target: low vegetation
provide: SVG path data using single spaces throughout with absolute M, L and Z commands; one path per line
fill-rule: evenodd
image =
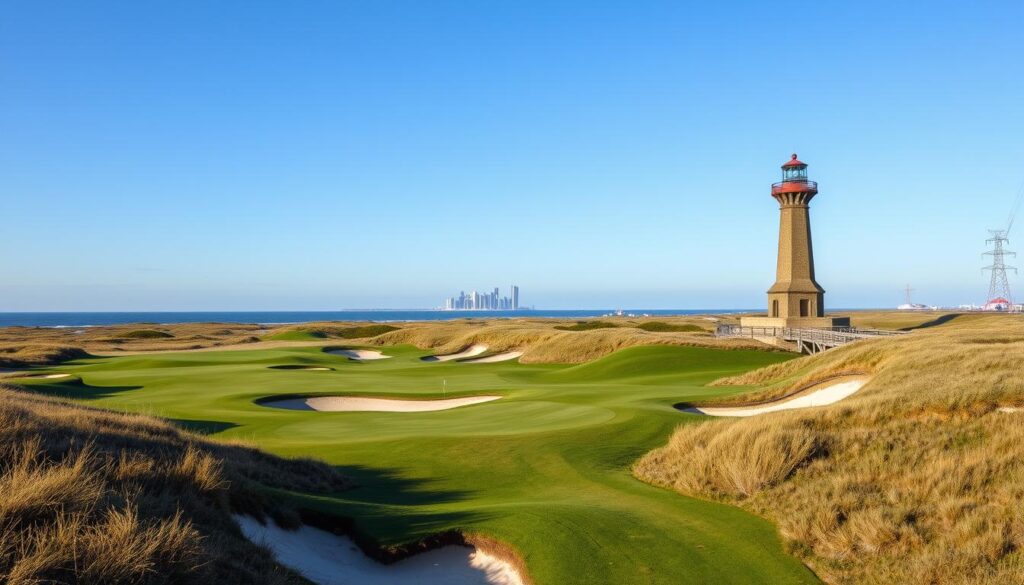
M 401 328 L 385 324 L 360 325 L 356 326 L 342 326 L 327 324 L 305 324 L 290 327 L 276 331 L 266 337 L 270 340 L 301 341 L 325 339 L 357 339 L 372 338 L 387 333 L 399 330 Z
M 599 329 L 615 328 L 619 325 L 605 321 L 591 320 L 593 321 L 580 321 L 570 325 L 556 325 L 553 329 L 564 331 L 589 331 Z
M 690 323 L 668 323 L 660 321 L 650 321 L 637 324 L 636 328 L 646 331 L 653 332 L 682 332 L 693 333 L 698 332 L 702 333 L 707 331 L 704 327 Z
M 0 367 L 7 368 L 18 368 L 51 365 L 74 359 L 84 358 L 89 355 L 85 350 L 76 347 L 57 345 L 49 345 L 0 343 Z
M 154 584 L 199 583 L 306 583 L 300 577 L 276 565 L 265 551 L 245 540 L 230 516 L 235 511 L 261 516 L 270 513 L 286 525 L 294 525 L 297 517 L 265 496 L 271 488 L 330 494 L 349 485 L 328 466 L 310 461 L 280 459 L 243 446 L 212 443 L 151 417 L 114 413 L 66 403 L 0 387 L 0 581 L 14 585 L 55 583 Z
M 150 329 L 138 329 L 116 334 L 116 339 L 162 339 L 173 338 L 174 335 L 165 331 Z
M 93 354 L 112 353 L 125 353 L 139 351 L 183 350 L 247 344 L 259 341 L 258 336 L 266 332 L 265 327 L 251 324 L 188 323 L 184 324 L 162 324 L 157 328 L 150 327 L 140 328 L 138 324 L 78 328 L 24 327 L 0 327 L 0 348 L 30 346 L 36 348 L 70 347 Z
M 453 353 L 476 344 L 486 345 L 491 352 L 524 351 L 519 363 L 530 364 L 578 364 L 595 360 L 625 348 L 644 345 L 663 345 L 736 349 L 766 349 L 765 345 L 749 339 L 716 338 L 706 334 L 703 328 L 696 331 L 658 332 L 652 332 L 639 329 L 637 319 L 615 318 L 607 321 L 597 321 L 611 326 L 587 327 L 577 330 L 578 322 L 547 319 L 495 319 L 483 321 L 460 320 L 456 321 L 406 323 L 401 330 L 378 336 L 366 342 L 373 345 L 386 346 L 407 344 L 439 354 Z M 667 317 L 664 322 L 671 325 L 700 327 L 701 317 Z
M 1024 512 L 1019 505 L 1024 493 L 1024 414 L 998 410 L 1024 404 L 1024 319 L 1010 315 L 965 315 L 918 329 L 911 335 L 861 342 L 811 357 L 782 363 L 723 380 L 731 384 L 757 384 L 761 389 L 735 398 L 748 402 L 788 393 L 811 381 L 851 372 L 871 373 L 871 381 L 856 395 L 827 408 L 785 412 L 745 419 L 717 420 L 681 426 L 666 445 L 646 455 L 633 469 L 641 479 L 685 493 L 732 503 L 775 520 L 791 548 L 829 582 L 935 584 L 1024 582 Z

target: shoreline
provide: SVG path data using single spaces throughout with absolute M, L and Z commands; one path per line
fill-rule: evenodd
M 424 321 L 453 321 L 463 319 L 502 319 L 535 318 L 587 319 L 605 317 L 614 309 L 578 309 L 487 311 L 483 310 L 459 311 L 403 309 L 327 311 L 225 311 L 123 312 L 0 312 L 0 328 L 14 327 L 54 329 L 78 328 L 82 329 L 133 324 L 166 325 L 217 323 L 240 325 L 281 326 L 330 321 L 393 323 Z M 638 315 L 644 313 L 649 318 L 702 315 L 729 315 L 753 313 L 758 309 L 627 309 Z M 396 319 L 396 314 L 406 314 Z M 285 316 L 302 317 L 289 319 Z

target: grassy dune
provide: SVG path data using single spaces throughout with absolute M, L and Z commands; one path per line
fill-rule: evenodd
M 734 401 L 763 399 L 785 394 L 812 380 L 852 371 L 872 373 L 872 380 L 857 395 L 829 408 L 777 413 L 749 419 L 722 420 L 682 425 L 666 445 L 645 456 L 635 467 L 636 474 L 647 481 L 683 492 L 735 504 L 777 521 L 790 549 L 807 561 L 825 580 L 835 583 L 1024 583 L 1024 562 L 1019 551 L 1024 544 L 1024 481 L 1024 413 L 1000 413 L 999 407 L 1024 405 L 1024 319 L 1018 316 L 973 314 L 946 318 L 911 335 L 858 343 L 811 357 L 786 362 L 723 380 L 727 383 L 760 385 L 759 391 L 733 396 Z M 895 315 L 900 327 L 916 327 L 935 320 Z
M 315 345 L 334 339 L 343 339 L 349 342 L 385 346 L 407 344 L 441 353 L 451 353 L 478 343 L 487 344 L 492 351 L 524 350 L 523 363 L 580 363 L 599 358 L 625 347 L 656 344 L 758 349 L 764 346 L 749 340 L 718 340 L 711 335 L 716 317 L 686 317 L 666 317 L 657 322 L 628 318 L 582 321 L 539 318 L 437 321 L 388 324 L 357 322 L 312 323 L 269 328 L 258 325 L 205 323 L 161 325 L 157 328 L 135 324 L 75 329 L 16 327 L 0 328 L 0 367 L 15 367 L 56 363 L 71 356 L 60 357 L 59 351 L 74 350 L 82 354 L 111 355 L 205 349 L 265 349 L 298 344 Z M 606 322 L 614 327 L 601 327 Z
M 232 510 L 260 514 L 274 510 L 283 521 L 288 521 L 283 508 L 266 500 L 266 492 L 275 488 L 328 494 L 349 486 L 335 471 L 318 462 L 282 460 L 242 446 L 212 443 L 151 417 L 110 413 L 0 388 L 0 581 L 14 585 L 48 583 L 172 584 L 177 583 L 297 583 L 306 582 L 272 562 L 266 553 L 246 540 L 233 524 Z
M 713 379 L 789 360 L 791 355 L 774 352 L 661 345 L 631 347 L 584 365 L 423 363 L 420 358 L 433 352 L 405 345 L 380 348 L 393 358 L 360 364 L 310 346 L 292 346 L 246 351 L 207 351 L 83 359 L 52 370 L 74 374 L 72 378 L 21 380 L 36 392 L 75 398 L 97 406 L 160 415 L 226 440 L 245 439 L 280 456 L 321 458 L 357 485 L 340 493 L 311 496 L 296 489 L 286 494 L 295 506 L 350 517 L 355 537 L 385 547 L 397 547 L 448 531 L 497 539 L 524 562 L 536 585 L 574 583 L 814 583 L 815 576 L 784 550 L 774 525 L 736 507 L 681 496 L 634 479 L 629 466 L 644 453 L 664 443 L 682 418 L 671 405 L 680 400 L 702 400 L 739 390 L 704 386 Z M 501 400 L 445 411 L 417 413 L 327 413 L 273 409 L 254 403 L 261 397 L 285 394 L 440 398 L 446 380 L 448 397 L 499 393 Z M 461 324 L 440 325 L 437 341 L 448 337 L 453 346 L 467 342 Z M 525 326 L 506 322 L 476 334 L 490 340 Z M 548 325 L 546 335 L 571 336 L 579 340 L 605 331 L 555 332 Z M 283 364 L 334 368 L 326 371 L 272 368 Z M 382 336 L 407 335 L 412 326 Z M 678 335 L 637 332 L 631 335 Z

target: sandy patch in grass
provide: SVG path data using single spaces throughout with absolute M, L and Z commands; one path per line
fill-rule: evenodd
M 20 372 L 14 371 L 10 377 L 14 378 L 49 379 L 62 379 L 71 377 L 71 374 L 64 373 L 44 374 L 34 374 L 27 372 Z
M 335 396 L 305 397 L 261 402 L 265 406 L 295 410 L 312 410 L 324 412 L 425 412 L 445 410 L 497 400 L 502 396 L 488 395 L 435 400 L 413 400 Z
M 462 351 L 456 353 L 443 355 L 429 356 L 422 358 L 423 361 L 434 362 L 439 362 L 455 360 L 477 356 L 487 351 L 488 346 L 484 344 L 475 344 Z
M 523 355 L 524 351 L 510 351 L 484 357 L 466 360 L 462 363 L 473 363 L 477 364 L 484 363 L 494 363 L 508 361 L 517 359 Z
M 523 580 L 516 570 L 509 564 L 475 548 L 452 545 L 424 552 L 390 565 L 383 565 L 369 558 L 348 538 L 307 526 L 294 531 L 287 531 L 271 523 L 263 525 L 249 516 L 234 516 L 242 531 L 250 541 L 267 546 L 281 563 L 300 573 L 308 579 L 321 585 L 345 585 L 357 583 L 361 585 L 523 585 Z
M 334 349 L 332 350 L 327 350 L 326 353 L 347 357 L 352 360 L 361 361 L 365 361 L 385 359 L 393 357 L 376 350 L 356 349 Z
M 754 406 L 724 407 L 690 407 L 682 410 L 687 412 L 712 416 L 741 417 L 747 417 L 785 410 L 798 409 L 829 405 L 848 397 L 856 392 L 867 383 L 867 379 L 859 378 L 840 381 L 813 388 L 797 396 L 760 405 Z

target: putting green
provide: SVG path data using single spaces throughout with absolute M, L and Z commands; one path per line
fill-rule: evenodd
M 40 391 L 68 396 L 101 406 L 160 415 L 222 438 L 243 438 L 279 455 L 320 457 L 357 480 L 359 487 L 328 497 L 303 497 L 307 505 L 354 518 L 356 529 L 385 545 L 407 542 L 450 528 L 486 534 L 510 544 L 521 553 L 536 584 L 816 583 L 815 576 L 785 551 L 771 523 L 733 507 L 685 497 L 644 484 L 631 476 L 629 466 L 643 453 L 664 443 L 676 425 L 701 422 L 702 417 L 677 413 L 672 404 L 737 391 L 703 386 L 710 380 L 788 359 L 780 353 L 657 346 L 625 349 L 595 362 L 577 366 L 421 362 L 427 353 L 408 346 L 383 349 L 392 359 L 360 363 L 310 347 L 129 356 L 83 360 L 52 370 L 76 374 L 66 379 L 37 379 L 27 383 Z M 256 399 L 286 394 L 437 398 L 486 394 L 504 396 L 501 400 L 437 412 L 322 412 L 266 408 L 255 403 Z M 276 365 L 327 367 L 333 370 L 272 369 Z

